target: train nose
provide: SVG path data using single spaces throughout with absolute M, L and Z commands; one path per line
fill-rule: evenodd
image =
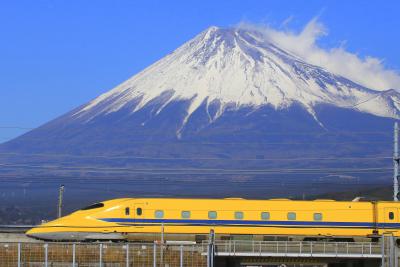
M 26 235 L 26 236 L 37 239 L 45 239 L 46 234 L 41 233 L 37 228 L 33 228 L 29 230 L 25 233 Z
M 42 231 L 45 229 L 41 229 L 37 227 L 36 227 L 27 231 L 25 234 L 29 237 L 42 240 L 50 240 L 51 238 L 51 233 L 45 232 Z
M 27 236 L 34 237 L 36 233 L 37 233 L 36 228 L 32 228 L 25 232 L 25 233 Z
M 54 231 L 54 229 L 43 227 L 36 227 L 38 228 L 33 228 L 27 231 L 25 234 L 29 237 L 42 240 L 53 241 L 60 241 L 79 240 L 80 236 L 76 233 L 72 232 L 66 232 Z
M 25 234 L 29 237 L 42 240 L 61 240 L 65 239 L 65 235 L 63 231 L 60 231 L 60 227 L 64 226 L 63 222 L 58 219 L 58 220 L 47 222 L 45 222 L 27 231 Z

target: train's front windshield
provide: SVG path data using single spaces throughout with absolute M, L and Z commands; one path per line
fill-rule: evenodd
M 93 204 L 89 206 L 83 208 L 80 210 L 87 210 L 99 208 L 104 207 L 104 204 L 102 203 L 97 203 Z

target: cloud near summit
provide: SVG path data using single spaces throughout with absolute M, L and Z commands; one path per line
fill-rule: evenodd
M 328 34 L 326 28 L 316 17 L 309 22 L 305 26 L 300 32 L 296 32 L 288 30 L 281 30 L 265 25 L 242 22 L 237 25 L 237 27 L 249 30 L 255 30 L 262 33 L 266 39 L 280 47 L 298 56 L 307 62 L 324 68 L 331 72 L 340 75 L 369 88 L 379 90 L 395 89 L 400 90 L 400 73 L 386 68 L 383 63 L 383 60 L 375 57 L 369 56 L 363 58 L 355 54 L 345 50 L 343 46 L 327 49 L 323 48 L 318 45 L 318 39 Z

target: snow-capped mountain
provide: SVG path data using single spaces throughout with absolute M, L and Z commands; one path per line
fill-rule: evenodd
M 108 92 L 54 120 L 30 132 L 0 146 L 0 161 L 14 167 L 2 166 L 0 173 L 27 176 L 32 175 L 43 176 L 60 175 L 76 177 L 104 176 L 111 177 L 119 176 L 151 179 L 156 176 L 189 181 L 202 181 L 209 186 L 209 178 L 224 178 L 244 182 L 237 187 L 238 192 L 246 189 L 245 183 L 258 177 L 268 181 L 272 178 L 280 182 L 291 177 L 296 180 L 320 180 L 341 178 L 349 180 L 370 175 L 375 181 L 391 176 L 384 173 L 345 172 L 342 176 L 326 168 L 369 168 L 383 165 L 382 160 L 391 153 L 392 120 L 400 118 L 400 94 L 394 90 L 381 91 L 367 88 L 317 66 L 309 64 L 289 51 L 285 51 L 264 37 L 262 33 L 236 28 L 222 29 L 212 26 L 173 52 Z M 307 168 L 328 170 L 310 173 L 282 172 L 282 168 Z M 377 160 L 353 160 L 360 156 Z M 58 167 L 43 169 L 43 165 L 48 166 L 54 164 Z M 225 173 L 233 168 L 242 170 Z M 148 191 L 147 183 L 141 187 Z M 260 186 L 260 194 L 266 194 Z M 306 182 L 304 191 L 309 189 Z
M 302 106 L 323 126 L 319 121 L 315 111 L 315 105 L 326 104 L 346 108 L 378 116 L 395 118 L 399 118 L 400 96 L 393 90 L 383 92 L 366 88 L 314 65 L 309 64 L 292 54 L 279 48 L 264 38 L 262 33 L 235 28 L 225 29 L 211 27 L 170 54 L 108 92 L 95 99 L 72 115 L 76 118 L 83 118 L 87 121 L 115 112 L 127 107 L 132 114 L 142 109 L 154 101 L 162 102 L 152 114 L 156 117 L 171 102 L 185 100 L 189 102 L 179 129 L 181 131 L 192 115 L 201 105 L 205 105 L 210 124 L 220 117 L 228 107 L 238 109 L 245 107 L 257 108 L 267 105 L 277 110 L 286 109 L 294 104 Z

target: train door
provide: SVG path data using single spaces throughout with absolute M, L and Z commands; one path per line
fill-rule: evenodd
M 396 223 L 397 223 L 399 218 L 398 217 L 398 209 L 396 208 L 384 208 L 384 220 L 385 224 Z M 386 225 L 386 228 L 390 228 L 391 227 L 390 225 Z

